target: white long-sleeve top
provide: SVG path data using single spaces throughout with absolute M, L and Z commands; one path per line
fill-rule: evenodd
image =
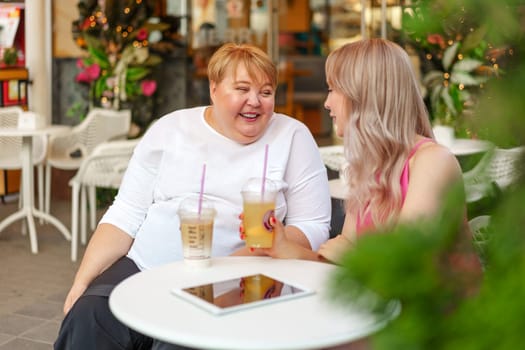
M 137 146 L 130 161 L 117 196 L 100 222 L 113 224 L 135 239 L 128 255 L 143 270 L 162 264 L 182 259 L 181 237 L 177 212 L 179 204 L 186 196 L 199 194 L 202 168 L 206 163 L 206 175 L 204 189 L 204 197 L 212 202 L 217 212 L 214 223 L 212 256 L 226 256 L 245 245 L 239 236 L 239 215 L 242 211 L 241 187 L 249 177 L 262 177 L 265 145 L 269 145 L 267 177 L 278 182 L 280 189 L 276 204 L 276 216 L 286 224 L 299 228 L 306 236 L 315 251 L 323 241 L 328 239 L 331 209 L 326 170 L 313 137 L 305 125 L 282 114 L 273 115 L 265 132 L 256 142 L 246 145 L 240 144 L 216 132 L 204 119 L 204 106 L 173 112 L 161 118 L 151 126 Z

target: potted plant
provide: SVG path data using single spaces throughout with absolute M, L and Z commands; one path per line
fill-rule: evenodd
M 424 93 L 434 128 L 435 136 L 437 140 L 445 144 L 450 144 L 456 135 L 467 136 L 466 122 L 475 108 L 488 80 L 499 75 L 500 71 L 497 60 L 503 51 L 491 49 L 486 39 L 488 27 L 478 24 L 475 19 L 464 20 L 470 16 L 460 4 L 451 5 L 442 0 L 433 2 L 425 0 L 415 2 L 413 10 L 404 16 L 404 28 L 411 46 L 419 52 L 423 62 L 423 79 Z

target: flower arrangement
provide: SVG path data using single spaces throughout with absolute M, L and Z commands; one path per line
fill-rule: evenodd
M 76 77 L 76 81 L 90 85 L 90 96 L 93 101 L 99 101 L 102 107 L 119 109 L 121 102 L 135 99 L 139 96 L 151 97 L 156 90 L 157 82 L 147 77 L 151 72 L 151 68 L 161 62 L 160 57 L 150 54 L 147 47 L 135 44 L 127 45 L 122 52 L 114 51 L 108 51 L 98 39 L 86 36 L 88 56 L 77 61 L 77 67 L 81 70 Z
M 150 52 L 148 37 L 151 32 L 164 30 L 166 25 L 162 23 L 150 23 L 149 19 L 155 5 L 155 1 L 135 0 L 136 1 L 97 0 L 99 1 L 79 2 L 80 19 L 73 22 L 73 36 L 78 46 L 86 51 L 87 55 L 77 61 L 77 66 L 80 70 L 76 77 L 76 82 L 89 85 L 89 100 L 91 105 L 102 106 L 107 108 L 120 109 L 123 104 L 129 105 L 138 100 L 148 100 L 156 91 L 157 83 L 152 77 L 153 68 L 162 62 L 161 57 Z

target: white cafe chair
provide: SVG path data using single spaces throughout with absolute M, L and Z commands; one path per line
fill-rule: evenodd
M 490 224 L 491 219 L 490 215 L 481 215 L 473 218 L 469 220 L 469 226 L 471 230 L 473 236 L 473 240 L 474 246 L 481 261 L 484 268 L 486 265 L 486 246 L 490 238 L 490 235 L 488 231 Z
M 81 243 L 86 245 L 87 237 L 86 230 L 87 222 L 86 224 L 87 201 L 89 201 L 90 219 L 90 227 L 92 231 L 95 227 L 96 223 L 96 187 L 118 189 L 122 180 L 123 175 L 126 170 L 134 149 L 140 139 L 129 140 L 107 141 L 96 146 L 93 150 L 82 162 L 75 176 L 70 180 L 69 184 L 72 188 L 71 243 L 71 260 L 75 262 L 77 258 L 78 244 L 79 218 L 78 215 L 80 202 L 80 227 Z
M 75 170 L 79 168 L 84 159 L 88 157 L 96 146 L 101 143 L 109 140 L 118 139 L 124 139 L 127 137 L 131 123 L 131 110 L 122 110 L 118 111 L 109 109 L 97 108 L 93 108 L 79 125 L 73 127 L 70 133 L 51 136 L 49 140 L 48 152 L 45 170 L 45 212 L 50 214 L 51 182 L 51 168 L 56 168 L 66 170 Z
M 0 139 L 0 169 L 5 170 L 11 170 L 22 169 L 21 157 L 20 156 L 22 148 L 22 137 L 2 137 Z M 33 136 L 33 163 L 37 168 L 39 209 L 44 210 L 44 168 L 43 166 L 46 155 L 48 142 L 46 136 Z M 10 107 L 0 107 L 0 127 L 12 128 L 16 128 L 18 124 L 18 120 L 24 111 L 20 106 L 12 106 Z M 20 191 L 25 190 L 29 190 L 33 194 L 34 189 L 24 189 L 20 188 Z M 22 195 L 19 195 L 19 203 L 21 204 Z
M 496 147 L 488 151 L 476 165 L 470 170 L 463 174 L 467 203 L 475 202 L 483 198 L 494 195 L 495 185 L 498 190 L 504 191 L 515 183 L 522 174 L 522 161 L 525 156 L 525 146 L 515 147 L 516 148 L 505 149 Z

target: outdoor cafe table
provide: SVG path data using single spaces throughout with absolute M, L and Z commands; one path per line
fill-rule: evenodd
M 109 299 L 110 310 L 121 322 L 142 333 L 165 342 L 199 349 L 250 350 L 318 349 L 347 343 L 367 336 L 383 327 L 400 312 L 400 304 L 394 300 L 389 305 L 388 311 L 380 315 L 369 313 L 348 305 L 337 304 L 330 300 L 328 280 L 337 267 L 331 264 L 300 260 L 274 259 L 267 257 L 213 257 L 211 267 L 198 269 L 188 266 L 183 262 L 176 262 L 140 272 L 128 278 L 115 287 Z M 315 290 L 315 294 L 220 315 L 215 315 L 171 293 L 175 287 L 187 287 L 257 273 L 261 273 Z
M 450 151 L 457 157 L 469 156 L 482 153 L 487 151 L 494 146 L 490 142 L 483 140 L 458 138 L 449 146 Z M 324 164 L 329 169 L 338 172 L 343 164 L 345 163 L 344 152 L 344 145 L 333 145 L 327 146 L 319 147 L 319 151 Z
M 69 231 L 57 218 L 35 208 L 32 195 L 34 188 L 33 164 L 32 145 L 34 136 L 43 135 L 48 136 L 52 134 L 67 132 L 71 127 L 59 125 L 50 125 L 45 127 L 36 129 L 0 128 L 0 136 L 17 137 L 22 137 L 21 161 L 22 165 L 22 208 L 4 219 L 0 223 L 0 233 L 5 228 L 14 222 L 21 219 L 26 219 L 28 225 L 31 250 L 35 255 L 38 251 L 38 245 L 34 217 L 42 219 L 54 225 L 62 234 L 68 240 L 72 239 Z

